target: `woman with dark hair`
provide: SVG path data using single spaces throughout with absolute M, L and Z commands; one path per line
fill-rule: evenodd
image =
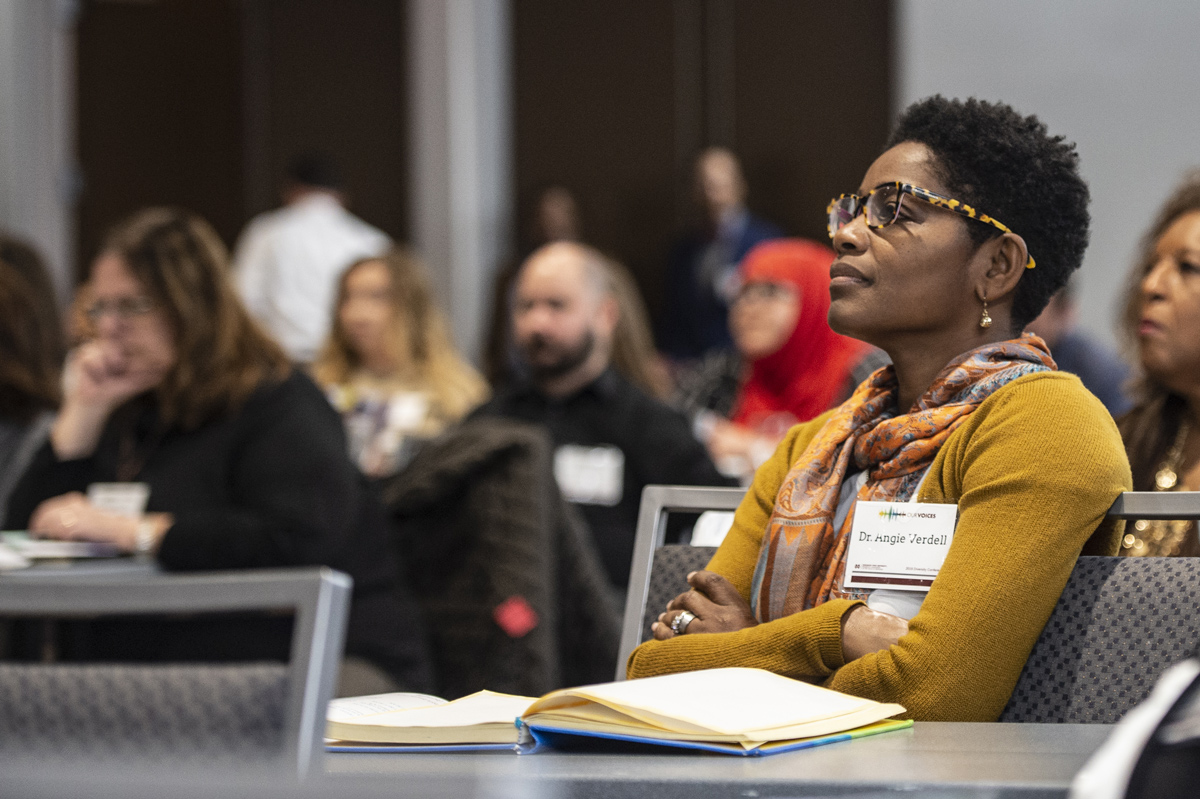
M 292 369 L 283 351 L 252 321 L 228 282 L 228 253 L 211 226 L 193 213 L 169 209 L 151 209 L 136 214 L 111 233 L 89 271 L 87 314 L 94 337 L 77 348 L 68 359 L 62 408 L 50 436 L 12 495 L 6 524 L 46 537 L 109 542 L 129 552 L 152 553 L 167 570 L 231 569 L 322 564 L 348 572 L 356 581 L 346 651 L 382 668 L 404 686 L 424 687 L 428 678 L 421 627 L 397 586 L 398 570 L 388 542 L 383 512 L 346 456 L 340 420 L 310 378 Z M 93 483 L 139 483 L 150 489 L 144 512 L 125 515 L 98 506 L 84 494 Z M 223 628 L 215 642 L 239 656 L 252 656 L 268 645 L 251 631 Z M 173 658 L 212 654 L 175 649 L 178 640 L 139 643 L 170 651 Z
M 1105 518 L 1111 503 L 1131 482 L 1117 429 L 1105 409 L 1074 376 L 1057 372 L 1043 341 L 1020 332 L 1080 264 L 1088 236 L 1087 189 L 1078 172 L 1075 148 L 1005 105 L 934 97 L 910 106 L 855 193 L 838 198 L 829 206 L 829 230 L 837 258 L 830 269 L 832 329 L 882 348 L 894 364 L 875 373 L 841 406 L 791 430 L 772 458 L 759 469 L 731 530 L 706 570 L 689 575 L 691 590 L 674 599 L 653 627 L 654 638 L 634 651 L 627 665 L 630 677 L 727 666 L 759 667 L 872 699 L 903 704 L 912 718 L 927 720 L 996 720 L 1080 553 L 1115 554 L 1121 527 Z M 944 560 L 926 594 L 846 586 L 850 532 L 871 520 L 853 518 L 857 501 L 956 504 L 957 518 Z
M 1135 491 L 1199 490 L 1200 484 L 1200 418 L 1200 170 L 1189 174 L 1162 208 L 1155 223 L 1146 234 L 1127 289 L 1121 331 L 1128 347 L 1136 352 L 1143 374 L 1136 386 L 1138 400 L 1134 408 L 1118 420 L 1132 470 Z M 1138 520 L 1128 527 L 1122 542 L 1121 555 L 1145 556 L 1200 555 L 1200 545 L 1192 521 Z
M 9 494 L 47 435 L 60 399 L 60 372 L 64 355 L 63 338 L 52 282 L 36 252 L 19 241 L 0 234 L 0 394 L 0 520 L 4 516 Z

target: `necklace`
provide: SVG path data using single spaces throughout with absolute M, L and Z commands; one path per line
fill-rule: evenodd
M 1132 524 L 1134 532 L 1126 533 L 1122 541 L 1122 554 L 1136 556 L 1165 556 L 1175 554 L 1192 528 L 1191 522 L 1187 520 L 1138 520 Z M 1155 475 L 1154 491 L 1170 491 L 1178 486 L 1184 446 L 1190 432 L 1190 420 L 1184 419 L 1181 423 L 1173 444 L 1168 450 Z
M 1183 448 L 1190 430 L 1190 420 L 1184 419 L 1181 423 L 1174 442 L 1166 455 L 1155 476 L 1155 491 L 1162 491 L 1172 490 L 1178 482 L 1178 471 L 1181 464 Z

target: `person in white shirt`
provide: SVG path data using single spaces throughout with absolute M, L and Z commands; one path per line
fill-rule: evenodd
M 305 155 L 292 160 L 283 194 L 284 207 L 255 217 L 244 230 L 234 252 L 234 270 L 238 288 L 249 311 L 276 338 L 295 363 L 310 363 L 327 337 L 337 279 L 347 266 L 361 259 L 382 255 L 391 246 L 389 236 L 346 211 L 336 168 L 330 160 L 320 155 Z

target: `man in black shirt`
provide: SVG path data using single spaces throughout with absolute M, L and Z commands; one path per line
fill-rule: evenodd
M 514 338 L 529 376 L 528 380 L 503 392 L 477 411 L 475 416 L 504 416 L 546 426 L 555 444 L 555 476 L 565 497 L 579 507 L 590 527 L 611 583 L 622 591 L 627 586 L 641 494 L 646 484 L 727 485 L 731 483 L 717 472 L 702 445 L 693 436 L 685 417 L 642 392 L 610 368 L 612 341 L 619 313 L 608 266 L 602 254 L 582 245 L 564 242 L 547 245 L 533 253 L 518 272 L 512 313 Z

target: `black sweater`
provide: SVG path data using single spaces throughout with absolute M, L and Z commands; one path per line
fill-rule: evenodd
M 85 491 L 90 483 L 117 480 L 122 439 L 135 441 L 133 462 L 141 464 L 131 479 L 151 485 L 147 511 L 172 513 L 175 521 L 161 542 L 157 560 L 166 570 L 213 570 L 326 564 L 353 576 L 354 594 L 346 651 L 372 659 L 413 688 L 424 686 L 428 673 L 422 628 L 414 605 L 398 585 L 399 570 L 381 505 L 347 456 L 341 420 L 309 378 L 297 371 L 280 383 L 258 389 L 240 409 L 189 431 L 170 429 L 160 433 L 155 404 L 149 395 L 124 406 L 111 416 L 92 457 L 61 462 L 48 444 L 42 448 L 11 495 L 6 529 L 23 529 L 40 501 L 71 491 Z

